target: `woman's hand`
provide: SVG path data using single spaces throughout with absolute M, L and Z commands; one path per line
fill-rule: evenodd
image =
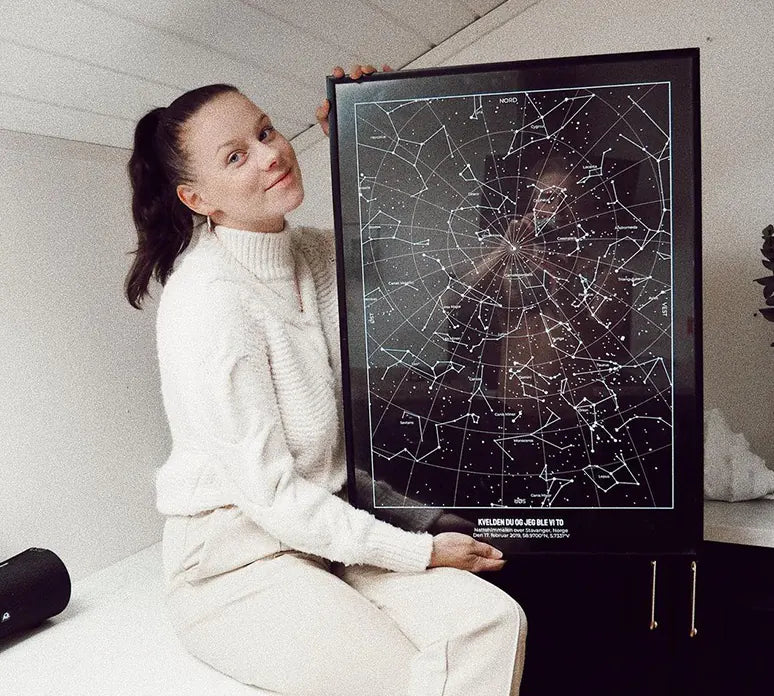
M 433 549 L 428 567 L 448 566 L 470 571 L 475 573 L 480 571 L 499 570 L 504 566 L 506 561 L 502 559 L 502 552 L 489 544 L 479 541 L 468 535 L 455 532 L 444 532 L 433 537 Z
M 322 102 L 315 112 L 316 118 L 326 136 L 329 136 L 329 122 L 328 118 L 330 109 L 330 104 L 327 96 Z M 350 76 L 353 80 L 361 77 L 365 74 L 370 74 L 376 71 L 375 67 L 369 64 L 364 66 L 357 64 L 351 68 Z M 332 73 L 333 77 L 339 78 L 344 76 L 344 70 L 339 66 L 335 66 Z M 389 65 L 383 64 L 382 71 L 387 72 L 392 70 Z

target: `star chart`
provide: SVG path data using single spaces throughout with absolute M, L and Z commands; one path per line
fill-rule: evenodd
M 388 480 L 413 504 L 453 508 L 670 508 L 673 504 L 672 264 L 670 83 L 654 82 L 365 102 L 355 104 L 357 171 L 370 441 L 374 478 Z

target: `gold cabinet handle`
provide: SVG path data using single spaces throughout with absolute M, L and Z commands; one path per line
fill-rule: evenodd
M 691 602 L 691 624 L 690 637 L 692 638 L 696 636 L 698 632 L 695 623 L 696 592 L 697 572 L 697 564 L 695 560 L 691 562 L 692 579 Z
M 658 624 L 655 618 L 656 587 L 657 565 L 657 560 L 651 561 L 652 571 L 651 607 L 650 630 L 654 630 L 657 628 Z

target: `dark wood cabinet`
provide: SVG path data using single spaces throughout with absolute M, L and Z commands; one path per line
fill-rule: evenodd
M 667 616 L 666 595 L 668 581 L 665 564 L 676 564 L 677 559 L 659 559 L 657 564 L 656 629 L 651 629 L 652 575 L 651 559 L 631 556 L 555 556 L 512 558 L 496 579 L 491 573 L 488 578 L 517 599 L 523 606 L 529 622 L 526 660 L 522 688 L 523 696 L 546 696 L 572 692 L 593 693 L 598 696 L 625 694 L 635 696 L 668 693 L 671 677 L 669 663 L 674 646 L 675 630 Z
M 697 554 L 653 557 L 636 556 L 525 556 L 512 558 L 502 571 L 484 576 L 513 596 L 523 605 L 529 622 L 525 669 L 521 696 L 554 696 L 567 693 L 588 693 L 600 696 L 664 696 L 690 693 L 744 696 L 762 693 L 774 679 L 770 669 L 774 655 L 774 549 L 703 541 Z M 653 559 L 656 563 L 655 609 L 653 610 Z M 658 626 L 651 629 L 652 610 Z M 692 563 L 696 563 L 695 593 Z
M 700 584 L 701 594 L 702 621 L 706 624 L 705 638 L 701 643 L 701 659 L 699 677 L 703 695 L 732 694 L 736 696 L 756 696 L 774 689 L 774 674 L 771 669 L 774 662 L 774 548 L 711 542 L 705 542 L 701 550 L 703 579 Z

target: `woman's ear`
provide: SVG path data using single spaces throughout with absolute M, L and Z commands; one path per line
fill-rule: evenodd
M 211 215 L 215 210 L 215 208 L 205 203 L 199 194 L 188 184 L 179 184 L 176 188 L 176 192 L 179 200 L 191 210 L 204 216 Z

